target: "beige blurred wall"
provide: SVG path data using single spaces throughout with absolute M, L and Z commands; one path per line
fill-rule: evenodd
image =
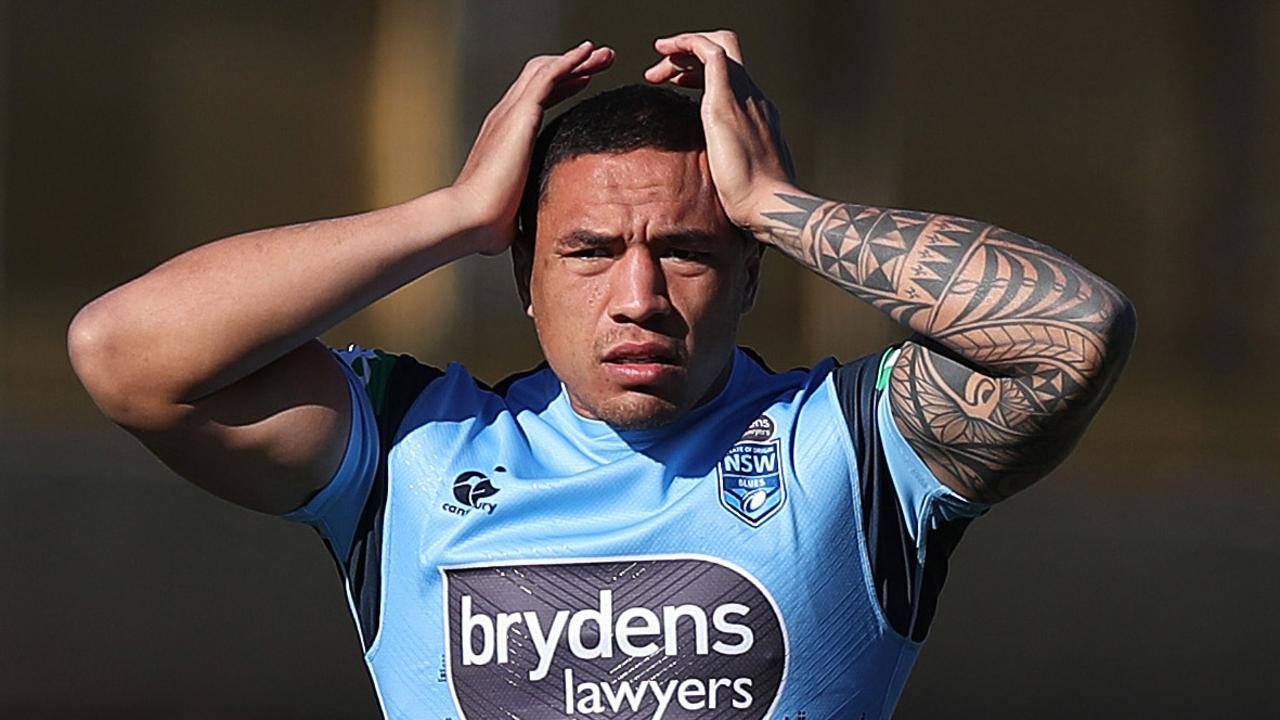
M 976 525 L 961 550 L 936 631 L 903 701 L 903 717 L 937 717 L 973 683 L 1007 684 L 1002 711 L 965 696 L 988 717 L 1135 716 L 1132 696 L 1154 697 L 1163 717 L 1202 717 L 1225 694 L 1247 712 L 1263 707 L 1264 642 L 1275 633 L 1276 568 L 1280 425 L 1273 410 L 1280 342 L 1274 295 L 1280 154 L 1274 129 L 1280 104 L 1280 3 L 1179 0 L 1128 2 L 904 1 L 756 3 L 442 2 L 148 2 L 0 2 L 0 170 L 0 537 L 6 578 L 26 578 L 25 590 L 0 596 L 0 646 L 0 715 L 41 707 L 43 717 L 133 716 L 354 716 L 373 706 L 329 568 L 318 546 L 294 528 L 224 506 L 181 484 L 97 414 L 69 371 L 62 333 L 81 304 L 183 250 L 230 233 L 390 204 L 451 181 L 482 118 L 528 57 L 591 38 L 619 49 L 619 63 L 592 90 L 638 81 L 655 35 L 691 28 L 737 28 L 751 71 L 781 107 L 803 186 L 840 199 L 951 212 L 995 221 L 1065 250 L 1127 291 L 1139 306 L 1140 336 L 1131 367 L 1074 457 L 1047 482 Z M 462 359 L 491 382 L 539 361 L 536 341 L 516 299 L 506 258 L 470 258 L 409 286 L 326 334 L 324 339 L 412 352 L 432 364 Z M 760 302 L 744 325 L 744 339 L 778 368 L 868 353 L 902 335 L 885 319 L 771 252 Z
M 456 2 L 423 3 L 410 0 L 387 0 L 378 5 L 373 31 L 371 70 L 366 104 L 365 158 L 368 170 L 367 205 L 380 208 L 405 201 L 451 182 L 460 162 L 461 139 L 457 135 L 457 100 L 460 71 L 458 49 L 461 4 Z M 384 346 L 423 357 L 436 348 L 455 346 L 458 327 L 455 301 L 459 294 L 457 266 L 447 266 L 432 274 L 430 281 L 411 284 L 374 305 L 352 321 L 335 328 L 325 337 L 338 346 L 349 336 L 366 334 Z

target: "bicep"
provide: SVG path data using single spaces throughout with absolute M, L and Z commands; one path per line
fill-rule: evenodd
M 348 383 L 338 359 L 321 343 L 314 339 L 241 380 L 196 401 L 174 406 L 162 421 L 143 428 L 129 428 L 159 459 L 180 475 L 209 492 L 244 507 L 275 514 L 297 509 L 329 482 L 341 464 L 351 427 L 352 406 Z
M 918 342 L 906 342 L 894 364 L 890 383 L 892 414 L 902 435 L 939 480 L 965 498 L 986 502 L 1000 501 L 1035 482 L 1057 466 L 1076 444 L 1101 401 L 1097 393 L 1079 392 L 1050 368 L 1016 377 L 995 376 Z

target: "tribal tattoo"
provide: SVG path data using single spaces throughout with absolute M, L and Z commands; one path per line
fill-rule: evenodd
M 894 368 L 890 386 L 896 419 L 905 437 L 939 478 L 966 497 L 989 502 L 1001 500 L 1035 481 L 1056 466 L 1077 441 L 1114 380 L 1128 353 L 1134 329 L 1132 305 L 1119 291 L 1066 256 L 1046 246 L 996 226 L 953 216 L 831 202 L 807 195 L 781 194 L 750 230 L 760 241 L 772 244 L 827 279 L 868 302 L 919 335 L 904 346 Z

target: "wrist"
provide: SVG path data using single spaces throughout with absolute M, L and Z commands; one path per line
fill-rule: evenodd
M 777 223 L 768 217 L 768 213 L 794 211 L 794 207 L 779 198 L 784 195 L 791 196 L 811 197 L 809 194 L 787 181 L 780 180 L 768 182 L 753 192 L 743 211 L 743 216 L 738 224 L 752 234 L 758 240 L 767 244 L 776 244 L 776 235 L 768 230 Z
M 469 187 L 452 185 L 437 190 L 410 201 L 411 211 L 420 227 L 452 246 L 454 253 L 459 256 L 474 254 L 494 255 L 502 252 L 510 245 L 510 236 L 514 226 L 514 218 L 506 218 L 503 213 L 488 206 Z

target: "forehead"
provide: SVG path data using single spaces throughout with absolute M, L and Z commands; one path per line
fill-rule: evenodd
M 712 231 L 721 230 L 727 223 L 715 192 L 704 151 L 676 152 L 645 148 L 625 153 L 584 155 L 561 162 L 552 168 L 539 208 L 538 232 L 558 233 L 575 229 L 610 230 L 624 234 L 637 230 L 672 226 L 699 227 Z

